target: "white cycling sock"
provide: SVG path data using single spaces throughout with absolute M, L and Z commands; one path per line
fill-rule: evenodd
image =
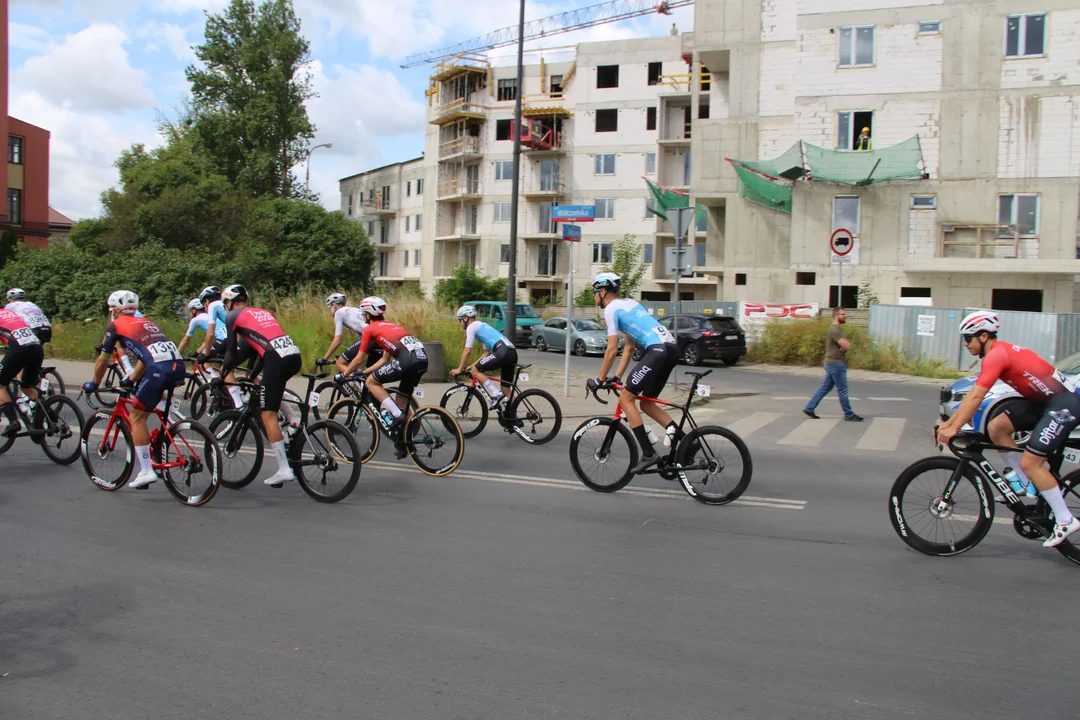
M 297 408 L 295 404 L 286 400 L 281 403 L 281 409 L 290 424 L 294 426 L 298 425 L 300 420 L 300 416 Z
M 218 378 L 219 374 L 215 368 L 212 367 L 208 368 L 208 373 L 211 380 Z
M 489 379 L 483 383 L 484 387 L 488 392 L 492 399 L 498 399 L 502 393 L 500 388 L 494 381 Z
M 285 445 L 285 440 L 275 442 L 271 443 L 278 466 L 278 472 L 292 472 L 287 457 Z
M 1026 483 L 1030 483 L 1030 480 L 1021 467 L 1021 460 L 1022 454 L 1018 451 L 1011 451 L 1007 452 L 998 452 L 1005 466 L 1010 468 L 1017 474 L 1020 479 Z
M 401 409 L 394 400 L 393 398 L 389 397 L 381 402 L 381 407 L 391 413 L 391 415 L 395 418 L 399 417 L 402 413 Z
M 234 406 L 238 409 L 242 408 L 243 404 L 243 398 L 239 387 L 233 386 L 229 388 L 230 395 L 233 397 Z
M 1049 490 L 1039 492 L 1050 506 L 1054 513 L 1056 523 L 1061 524 L 1068 524 L 1074 519 L 1061 493 L 1060 487 L 1055 486 Z
M 137 446 L 135 448 L 140 465 L 140 470 L 144 472 L 153 470 L 150 455 L 149 445 Z

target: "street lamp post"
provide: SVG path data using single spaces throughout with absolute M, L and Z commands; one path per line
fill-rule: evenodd
M 517 66 L 517 85 L 514 120 L 513 172 L 511 192 L 510 251 L 508 274 L 507 305 L 504 326 L 507 335 L 512 343 L 516 344 L 516 292 L 517 288 L 516 265 L 518 222 L 520 165 L 523 81 L 523 60 L 525 0 L 521 0 L 519 14 Z
M 307 151 L 306 158 L 305 189 L 304 196 L 305 200 L 309 199 L 310 165 L 310 157 L 315 150 L 321 147 L 332 148 L 332 143 L 325 143 L 314 146 Z

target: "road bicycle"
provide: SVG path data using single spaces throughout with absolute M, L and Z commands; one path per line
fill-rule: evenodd
M 48 397 L 55 395 L 66 395 L 66 386 L 61 376 L 54 366 L 42 366 L 40 373 L 40 379 L 38 387 L 40 396 Z
M 693 499 L 707 505 L 722 505 L 730 503 L 742 495 L 750 483 L 753 469 L 751 455 L 746 445 L 736 433 L 724 427 L 697 424 L 690 413 L 690 404 L 696 393 L 701 379 L 713 372 L 709 370 L 703 373 L 685 372 L 694 379 L 685 405 L 639 395 L 640 400 L 651 400 L 663 406 L 680 410 L 682 414 L 677 427 L 676 440 L 655 465 L 640 475 L 657 474 L 666 480 L 679 480 L 683 488 Z M 589 488 L 599 492 L 614 492 L 626 486 L 634 476 L 633 470 L 639 459 L 638 444 L 626 422 L 623 409 L 619 404 L 613 417 L 595 417 L 584 422 L 573 433 L 569 449 L 571 464 L 579 480 Z M 603 404 L 609 404 L 597 394 L 601 389 L 620 393 L 625 387 L 621 382 L 609 382 L 585 391 Z M 688 423 L 690 428 L 688 433 L 682 432 Z
M 958 433 L 947 445 L 953 455 L 930 456 L 914 462 L 902 471 L 894 483 L 889 495 L 889 514 L 894 530 L 908 546 L 924 554 L 943 557 L 958 555 L 973 549 L 987 534 L 993 524 L 996 504 L 1001 503 L 1013 513 L 1013 529 L 1023 538 L 1040 541 L 1050 536 L 1055 523 L 1049 506 L 1041 495 L 1026 501 L 1018 496 L 984 456 L 984 450 L 1013 451 L 1017 448 L 997 447 L 981 432 Z M 1080 515 L 1080 470 L 1074 470 L 1061 478 L 1060 467 L 1067 451 L 1076 462 L 1080 439 L 1069 439 L 1064 448 L 1050 455 L 1047 459 L 1051 473 L 1057 479 L 1070 510 Z M 1055 548 L 1073 563 L 1080 564 L 1080 548 L 1069 538 Z
M 344 398 L 351 398 L 360 401 L 362 390 L 357 389 L 357 378 L 339 377 L 336 373 L 333 378 L 318 384 L 315 388 L 313 395 L 309 400 L 309 405 L 316 418 L 320 419 L 329 413 L 329 409 L 340 400 Z M 414 413 L 419 407 L 416 397 L 423 398 L 423 388 L 417 387 L 408 398 L 408 405 Z M 406 396 L 398 387 L 384 386 L 385 390 L 394 398 Z M 317 368 L 332 364 L 332 360 L 323 362 L 320 358 L 316 363 Z M 402 402 L 398 400 L 398 405 L 402 406 Z
M 512 382 L 498 381 L 504 386 L 509 385 L 511 389 L 510 395 L 501 401 L 495 408 L 500 425 L 505 432 L 512 433 L 531 444 L 544 444 L 555 438 L 561 427 L 562 417 L 561 408 L 555 398 L 544 390 L 533 388 L 523 391 L 518 390 L 518 382 L 521 372 L 532 365 L 516 365 Z M 485 428 L 489 417 L 491 400 L 487 392 L 482 389 L 474 373 L 467 370 L 452 378 L 459 384 L 446 390 L 440 401 L 440 406 L 449 411 L 461 428 L 464 439 L 475 437 Z M 461 384 L 459 378 L 471 378 L 470 384 Z
M 329 419 L 308 422 L 308 405 L 285 396 L 283 402 L 295 402 L 301 419 L 299 425 L 286 440 L 287 457 L 301 487 L 310 497 L 319 502 L 334 503 L 346 498 L 356 486 L 361 473 L 360 451 L 352 435 L 339 423 Z M 227 410 L 216 415 L 210 423 L 210 431 L 221 444 L 225 459 L 222 484 L 229 489 L 241 489 L 252 483 L 262 466 L 266 442 L 259 400 L 258 386 L 247 380 L 239 380 L 235 383 L 247 391 L 251 401 L 241 410 Z M 309 381 L 305 397 L 312 397 L 315 380 L 326 377 L 326 373 L 301 375 Z
M 150 431 L 150 456 L 153 469 L 159 471 L 165 486 L 173 497 L 186 506 L 197 507 L 207 504 L 217 492 L 221 478 L 223 461 L 222 452 L 210 431 L 200 423 L 177 415 L 179 401 L 173 399 L 174 389 L 170 388 L 165 395 L 164 402 L 152 410 L 161 425 Z M 135 455 L 130 416 L 133 389 L 122 387 L 114 391 L 106 390 L 106 394 L 116 393 L 110 411 L 100 411 L 91 416 L 82 429 L 80 446 L 83 465 L 92 482 L 102 490 L 116 491 L 127 483 L 135 467 Z M 97 410 L 95 400 L 101 391 L 100 387 L 95 393 L 85 395 L 90 408 Z
M 414 408 L 410 404 L 406 421 L 391 431 L 389 413 L 384 414 L 362 378 L 347 378 L 346 382 L 354 386 L 347 391 L 356 397 L 345 397 L 329 408 L 328 416 L 341 422 L 350 432 L 360 448 L 361 462 L 366 463 L 376 454 L 382 434 L 394 442 L 398 460 L 408 456 L 421 471 L 431 476 L 442 477 L 454 471 L 463 459 L 464 441 L 460 428 L 451 414 L 439 406 L 425 406 Z
M 11 436 L 0 435 L 0 454 L 7 452 L 18 437 L 27 437 L 40 446 L 48 458 L 59 465 L 70 465 L 79 458 L 78 440 L 81 435 L 85 421 L 83 414 L 75 401 L 65 395 L 46 396 L 40 393 L 32 411 L 29 415 L 18 403 L 14 403 L 19 424 L 21 428 L 19 432 Z M 13 381 L 8 390 L 13 399 L 17 397 L 18 383 Z M 0 430 L 6 429 L 8 421 L 0 415 Z

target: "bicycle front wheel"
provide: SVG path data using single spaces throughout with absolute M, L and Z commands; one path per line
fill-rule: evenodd
M 112 364 L 108 368 L 98 390 L 95 391 L 95 397 L 97 401 L 101 406 L 110 408 L 115 407 L 118 397 L 117 389 L 123 374 L 118 365 Z
M 676 463 L 679 467 L 678 473 L 683 489 L 694 499 L 706 505 L 722 505 L 732 502 L 744 493 L 750 482 L 753 468 L 750 453 L 744 442 L 730 429 L 714 426 L 703 426 L 694 430 L 681 440 L 676 453 Z
M 953 556 L 968 551 L 983 539 L 991 527 L 995 508 L 991 493 L 982 478 L 969 466 L 948 500 L 943 500 L 942 495 L 960 462 L 957 457 L 928 457 L 914 463 L 901 472 L 891 489 L 889 501 L 889 514 L 894 530 L 908 546 L 924 554 L 935 556 Z
M 459 426 L 463 438 L 472 438 L 479 434 L 486 425 L 489 413 L 487 398 L 475 388 L 469 385 L 460 385 L 450 388 L 445 392 L 440 400 L 440 406 L 452 415 Z
M 54 395 L 42 400 L 41 406 L 44 417 L 38 427 L 46 432 L 40 444 L 48 458 L 59 465 L 70 465 L 78 459 L 80 454 L 80 443 L 84 422 L 84 416 L 75 401 L 64 395 Z
M 231 489 L 242 489 L 253 481 L 261 468 L 264 452 L 264 443 L 262 433 L 252 418 L 237 409 L 218 413 L 210 423 L 209 430 L 214 439 L 218 440 L 223 460 L 220 475 L 220 484 Z
M 328 412 L 328 419 L 336 422 L 345 427 L 353 438 L 358 449 L 361 464 L 368 462 L 375 454 L 379 446 L 380 438 L 377 422 L 367 407 L 361 406 L 355 399 L 345 398 L 335 403 Z M 344 460 L 352 461 L 352 457 L 346 454 L 352 451 L 347 446 L 339 448 L 335 445 L 332 446 L 336 454 Z
M 329 416 L 329 410 L 341 397 L 341 392 L 334 381 L 327 380 L 319 384 L 315 387 L 314 392 L 318 397 L 317 401 L 310 406 L 315 419 L 320 420 Z
M 602 417 L 586 420 L 573 434 L 569 448 L 571 464 L 579 480 L 593 491 L 609 493 L 614 492 L 626 486 L 633 477 L 633 469 L 638 461 L 638 447 L 631 433 L 624 422 Z
M 212 433 L 201 424 L 190 420 L 183 420 L 172 424 L 166 433 L 173 439 L 163 438 L 159 441 L 157 462 L 164 466 L 161 471 L 165 486 L 175 499 L 188 506 L 197 507 L 205 504 L 213 498 L 219 486 L 223 462 L 221 450 Z
M 42 372 L 39 386 L 46 396 L 59 395 L 66 395 L 66 387 L 62 378 L 58 372 L 54 369 L 50 369 Z
M 82 463 L 89 477 L 96 486 L 107 491 L 115 491 L 124 485 L 129 478 L 134 466 L 134 448 L 130 430 L 124 422 L 118 420 L 109 427 L 111 413 L 99 412 L 87 420 L 83 425 L 80 441 Z
M 545 391 L 533 388 L 522 392 L 515 398 L 508 411 L 509 421 L 517 423 L 516 434 L 531 444 L 544 444 L 555 438 L 561 427 L 562 416 L 560 406 L 553 396 Z
M 1076 517 L 1080 517 L 1080 470 L 1074 470 L 1063 477 L 1059 482 L 1063 497 L 1071 513 Z M 1074 563 L 1080 564 L 1080 546 L 1074 543 L 1077 535 L 1072 535 L 1056 547 L 1061 554 Z
M 298 481 L 305 492 L 316 501 L 327 503 L 335 503 L 345 498 L 353 491 L 360 477 L 362 462 L 348 462 L 338 456 L 344 454 L 352 458 L 359 457 L 360 451 L 355 440 L 348 430 L 339 423 L 327 420 L 321 420 L 309 424 L 302 438 L 295 441 L 292 456 L 290 460 Z
M 432 476 L 441 477 L 447 475 L 455 470 L 463 459 L 464 443 L 460 428 L 451 414 L 442 408 L 435 406 L 424 406 L 415 412 L 408 420 L 404 430 L 404 442 L 406 450 L 416 466 L 425 473 Z

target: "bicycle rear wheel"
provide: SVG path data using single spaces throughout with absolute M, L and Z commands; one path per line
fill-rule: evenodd
M 218 440 L 223 460 L 220 475 L 220 484 L 231 489 L 242 489 L 253 481 L 261 468 L 264 452 L 264 443 L 262 433 L 252 418 L 237 410 L 230 410 L 217 414 L 210 423 L 209 430 L 214 439 Z
M 62 378 L 55 368 L 51 367 L 42 371 L 39 387 L 46 396 L 59 395 L 66 395 L 66 387 Z
M 40 406 L 44 416 L 39 426 L 47 432 L 41 440 L 42 449 L 49 459 L 60 465 L 70 465 L 78 459 L 80 454 L 80 443 L 84 422 L 83 414 L 75 401 L 64 395 L 53 395 L 41 401 Z
M 744 493 L 750 482 L 753 468 L 750 453 L 744 442 L 733 432 L 726 428 L 715 426 L 703 426 L 695 429 L 682 439 L 676 453 L 676 463 L 679 467 L 678 473 L 683 489 L 694 499 L 706 505 L 722 505 L 732 502 Z
M 440 406 L 452 415 L 459 426 L 463 438 L 472 438 L 482 432 L 487 423 L 489 412 L 488 406 L 489 400 L 475 388 L 469 385 L 460 385 L 447 389 L 440 400 Z
M 460 429 L 452 415 L 442 408 L 435 406 L 424 406 L 415 412 L 408 420 L 404 429 L 404 442 L 407 452 L 416 466 L 428 475 L 439 477 L 447 475 L 457 468 L 463 457 L 464 443 Z
M 328 419 L 337 422 L 346 428 L 354 440 L 358 449 L 361 464 L 368 462 L 375 454 L 379 446 L 380 438 L 377 421 L 367 407 L 359 405 L 355 399 L 345 398 L 335 403 L 328 413 Z M 339 458 L 352 460 L 346 454 L 351 451 L 347 446 L 341 448 L 331 445 Z
M 206 504 L 216 493 L 219 486 L 223 462 L 220 447 L 209 430 L 199 423 L 189 420 L 183 420 L 172 424 L 167 431 L 172 438 L 171 443 L 164 437 L 159 440 L 156 461 L 163 465 L 179 462 L 184 463 L 180 468 L 162 468 L 161 473 L 165 486 L 172 496 L 187 506 L 196 507 Z
M 579 480 L 593 491 L 609 493 L 624 488 L 631 480 L 639 457 L 637 444 L 624 422 L 598 416 L 586 421 L 574 432 L 569 447 L 571 464 Z
M 338 454 L 345 454 L 355 459 L 361 454 L 356 441 L 346 428 L 339 423 L 327 420 L 321 420 L 309 424 L 301 439 L 294 442 L 291 464 L 302 488 L 311 498 L 323 503 L 335 503 L 345 498 L 353 491 L 360 477 L 362 462 L 348 462 L 340 458 Z
M 515 398 L 508 411 L 509 422 L 519 423 L 516 433 L 523 439 L 532 444 L 544 444 L 555 438 L 561 427 L 562 416 L 560 407 L 555 398 L 545 391 L 533 388 L 522 392 Z
M 1080 517 L 1080 470 L 1074 470 L 1063 477 L 1059 482 L 1065 502 L 1074 516 Z M 1075 534 L 1056 547 L 1061 554 L 1074 563 L 1080 564 L 1080 547 L 1073 540 L 1080 542 Z
M 93 483 L 100 488 L 107 491 L 115 491 L 124 485 L 129 478 L 134 466 L 134 449 L 130 430 L 124 422 L 117 420 L 109 430 L 110 413 L 100 412 L 92 416 L 84 423 L 80 439 L 81 457 L 84 468 Z
M 120 379 L 122 379 L 123 373 L 118 364 L 114 363 L 109 366 L 99 387 L 95 392 L 95 397 L 97 401 L 101 406 L 109 408 L 115 407 L 118 397 L 118 387 Z
M 947 502 L 942 500 L 942 494 L 960 462 L 959 458 L 942 456 L 922 459 L 905 468 L 894 482 L 889 499 L 889 516 L 894 529 L 908 546 L 927 555 L 940 556 L 954 556 L 970 550 L 984 538 L 992 524 L 995 506 L 989 489 L 979 475 L 969 466 Z

